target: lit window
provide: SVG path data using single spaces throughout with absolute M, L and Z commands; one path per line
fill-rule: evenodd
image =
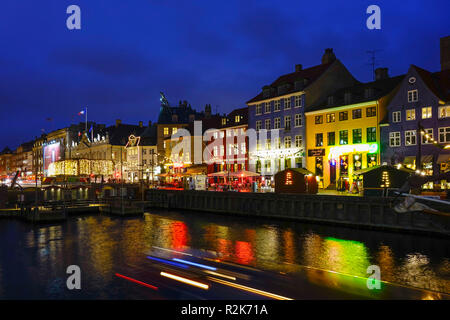
M 240 122 L 240 117 L 241 116 L 237 115 L 235 117 L 235 122 L 238 123 Z
M 431 128 L 427 128 L 429 129 L 424 129 L 424 134 L 422 136 L 422 142 L 423 144 L 427 144 L 432 143 L 433 135 L 433 129 Z
M 178 128 L 174 127 L 173 129 L 172 127 L 172 134 L 176 134 Z
M 218 146 L 214 146 L 213 149 L 213 155 L 214 157 L 218 155 Z
M 389 145 L 392 147 L 397 147 L 401 145 L 401 137 L 400 132 L 390 132 L 389 135 Z
M 418 90 L 416 89 L 414 90 L 409 90 L 408 93 L 408 102 L 417 102 L 418 100 Z
M 221 145 L 220 148 L 220 156 L 223 156 L 224 154 L 224 145 Z
M 427 119 L 432 117 L 432 107 L 423 107 L 422 110 L 422 119 Z
M 291 138 L 290 136 L 286 136 L 284 139 L 284 144 L 285 148 L 291 148 Z
M 227 119 L 226 118 L 222 118 L 222 125 L 226 125 L 227 121 Z
M 331 113 L 326 115 L 326 119 L 327 123 L 335 122 L 335 113 Z
M 409 130 L 405 131 L 405 145 L 407 146 L 416 145 L 416 130 Z
M 409 121 L 414 120 L 416 119 L 415 114 L 415 109 L 410 109 L 406 110 L 406 120 Z
M 265 113 L 270 113 L 271 111 L 271 109 L 270 102 L 266 102 L 265 105 Z
M 270 119 L 266 119 L 265 122 L 265 128 L 266 130 L 270 130 L 271 122 L 271 120 Z
M 164 127 L 164 135 L 169 135 L 169 128 L 168 127 Z
M 438 110 L 439 116 L 439 118 L 445 118 L 450 117 L 450 106 L 442 106 L 440 107 L 439 108 L 439 112 Z
M 265 149 L 268 150 L 272 149 L 271 148 L 271 139 L 266 139 L 265 145 Z

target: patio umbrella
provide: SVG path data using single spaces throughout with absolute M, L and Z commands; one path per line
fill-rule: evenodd
M 208 177 L 225 177 L 229 175 L 229 172 L 225 171 L 219 171 L 221 172 L 217 172 L 208 174 Z
M 240 171 L 230 173 L 231 176 L 238 177 L 259 177 L 260 175 L 260 174 L 253 172 L 244 170 L 240 170 Z

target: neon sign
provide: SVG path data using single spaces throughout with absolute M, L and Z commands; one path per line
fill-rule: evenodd
M 286 174 L 285 186 L 286 185 L 291 185 L 293 184 L 292 177 L 292 172 L 288 171 Z
M 378 150 L 378 144 L 374 143 L 372 144 L 363 144 L 347 145 L 341 146 L 331 147 L 329 152 L 328 159 L 335 159 L 339 157 L 340 155 L 350 153 L 357 152 L 361 152 L 376 153 Z

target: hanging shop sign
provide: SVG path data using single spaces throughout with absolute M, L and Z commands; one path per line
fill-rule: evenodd
M 347 154 L 357 152 L 361 152 L 376 153 L 378 150 L 378 146 L 377 142 L 372 144 L 360 144 L 348 145 L 332 147 L 331 146 L 328 158 L 331 159 L 337 159 L 340 155 L 345 154 Z
M 325 156 L 325 149 L 321 148 L 323 149 L 309 149 L 308 152 L 308 156 L 311 157 L 321 156 Z
M 278 149 L 274 149 L 255 151 L 251 153 L 252 156 L 265 159 L 276 159 L 283 158 L 300 157 L 304 155 L 303 149 L 301 148 L 282 148 Z

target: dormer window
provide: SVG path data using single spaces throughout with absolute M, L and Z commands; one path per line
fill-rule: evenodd
M 364 94 L 365 99 L 371 98 L 373 95 L 373 88 L 366 88 Z
M 346 92 L 344 95 L 344 103 L 346 104 L 350 104 L 351 100 L 352 96 L 351 98 L 351 94 L 350 92 Z
M 328 105 L 330 106 L 334 104 L 334 96 L 329 96 L 328 99 Z
M 226 125 L 227 121 L 227 119 L 226 118 L 222 118 L 222 125 Z
M 240 118 L 242 118 L 238 115 L 236 116 L 235 117 L 235 122 L 238 123 L 240 122 Z

